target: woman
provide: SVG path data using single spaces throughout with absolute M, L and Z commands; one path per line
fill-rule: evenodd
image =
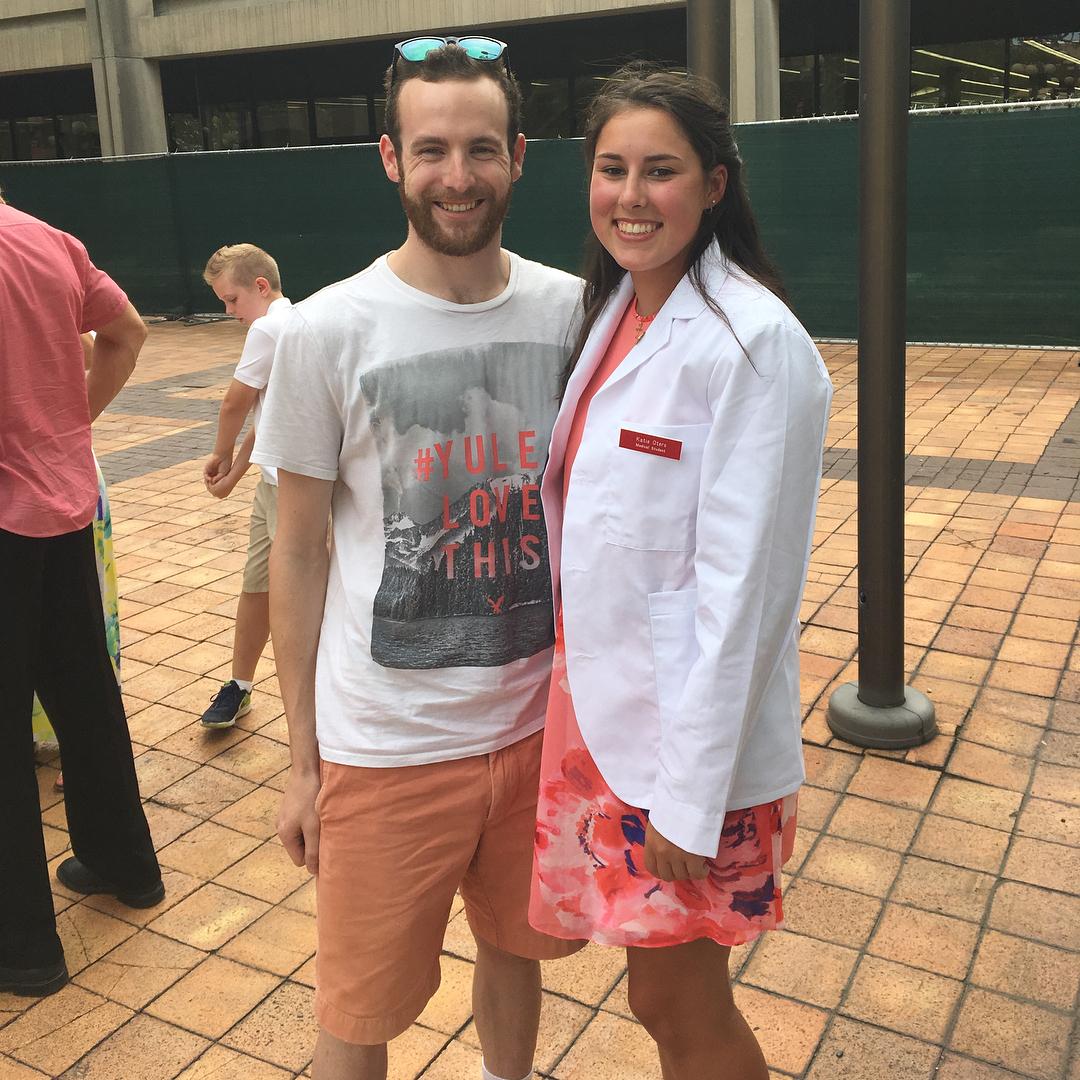
M 630 1007 L 656 1041 L 666 1080 L 766 1080 L 768 1072 L 755 1038 L 733 1003 L 727 969 L 729 949 L 781 924 L 780 869 L 793 846 L 796 792 L 802 780 L 797 617 L 808 561 L 831 387 L 817 348 L 786 306 L 778 277 L 761 247 L 728 117 L 709 84 L 636 64 L 616 74 L 590 106 L 585 144 L 590 171 L 590 215 L 596 241 L 587 271 L 582 330 L 571 358 L 543 487 L 557 610 L 561 607 L 543 758 L 531 920 L 541 931 L 627 947 Z

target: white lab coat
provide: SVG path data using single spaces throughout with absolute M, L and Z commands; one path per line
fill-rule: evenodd
M 832 389 L 823 360 L 805 330 L 780 300 L 726 262 L 715 242 L 703 261 L 707 290 L 727 315 L 731 329 L 706 304 L 684 276 L 637 345 L 592 400 L 563 508 L 562 489 L 566 441 L 578 400 L 603 355 L 633 292 L 629 274 L 596 322 L 571 378 L 553 432 L 542 490 L 556 604 L 561 596 L 569 681 L 580 730 L 606 782 L 625 803 L 647 808 L 658 832 L 687 851 L 715 856 L 726 811 L 777 799 L 798 789 L 804 777 L 800 732 L 798 612 L 809 559 L 824 440 Z M 682 444 L 679 460 L 619 447 L 626 429 Z

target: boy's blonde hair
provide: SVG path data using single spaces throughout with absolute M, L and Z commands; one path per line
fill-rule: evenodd
M 277 262 L 265 251 L 249 242 L 222 246 L 209 258 L 203 273 L 203 279 L 211 286 L 223 274 L 228 272 L 233 283 L 245 287 L 253 286 L 257 277 L 265 277 L 274 291 L 281 292 L 281 280 Z

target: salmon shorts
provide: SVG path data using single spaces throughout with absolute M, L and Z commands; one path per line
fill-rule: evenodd
M 530 927 L 528 917 L 542 731 L 499 751 L 458 760 L 394 768 L 357 767 L 322 761 L 322 785 L 317 804 L 320 824 L 315 1015 L 322 1030 L 351 1044 L 378 1045 L 403 1033 L 421 1013 L 440 985 L 440 953 L 455 892 L 460 891 L 473 935 L 503 951 L 529 959 L 555 959 L 575 953 L 585 942 L 553 938 Z

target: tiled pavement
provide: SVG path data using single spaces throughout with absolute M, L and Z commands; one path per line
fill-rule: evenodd
M 788 870 L 787 929 L 738 952 L 738 1000 L 765 1048 L 774 1076 L 829 1080 L 1080 1080 L 1076 1009 L 1080 969 L 1080 540 L 1080 374 L 1075 353 L 914 348 L 909 361 L 907 672 L 937 705 L 942 735 L 908 754 L 862 753 L 829 737 L 823 711 L 832 688 L 855 673 L 855 349 L 828 345 L 824 350 L 837 387 L 813 563 L 804 608 L 803 693 L 808 784 L 801 796 L 799 844 Z M 136 376 L 98 426 L 95 443 L 111 489 L 122 600 L 125 690 L 143 793 L 166 877 L 168 899 L 150 911 L 133 911 L 104 898 L 78 900 L 57 886 L 56 905 L 74 984 L 38 1004 L 0 994 L 0 1079 L 61 1075 L 84 1080 L 271 1080 L 305 1073 L 312 1047 L 313 884 L 285 858 L 274 836 L 274 817 L 287 763 L 286 730 L 270 653 L 261 665 L 253 712 L 233 731 L 208 736 L 196 720 L 227 668 L 253 476 L 224 504 L 203 492 L 198 461 L 211 444 L 216 405 L 243 336 L 236 325 L 155 325 Z M 576 958 L 547 965 L 538 1069 L 557 1080 L 651 1080 L 659 1076 L 648 1040 L 628 1015 L 621 953 L 592 945 Z M 462 914 L 456 912 L 447 935 L 442 988 L 416 1025 L 392 1046 L 392 1076 L 448 1080 L 479 1075 L 468 993 L 473 946 Z M 39 768 L 47 847 L 55 865 L 68 847 L 62 802 L 52 793 L 53 763 Z

